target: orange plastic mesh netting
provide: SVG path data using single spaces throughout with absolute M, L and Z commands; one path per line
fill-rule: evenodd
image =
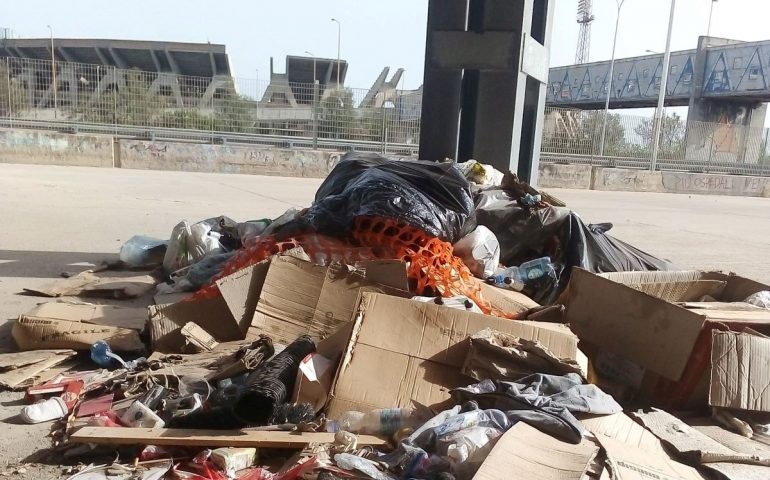
M 260 262 L 269 257 L 301 246 L 316 263 L 327 264 L 338 261 L 351 264 L 361 260 L 395 258 L 407 261 L 407 275 L 417 295 L 440 295 L 446 297 L 457 295 L 465 295 L 474 301 L 484 313 L 509 318 L 514 316 L 494 308 L 481 294 L 481 287 L 462 260 L 454 256 L 451 244 L 429 235 L 419 229 L 393 219 L 374 217 L 356 217 L 352 234 L 352 242 L 317 234 L 303 234 L 282 242 L 272 237 L 260 238 L 253 244 L 242 249 L 224 266 L 223 270 L 214 280 L 231 274 L 246 267 Z M 211 298 L 220 294 L 214 282 L 195 293 L 194 298 Z

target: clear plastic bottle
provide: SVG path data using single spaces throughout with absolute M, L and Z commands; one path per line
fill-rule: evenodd
M 538 279 L 547 275 L 548 276 L 555 277 L 555 270 L 550 258 L 546 256 L 526 262 L 520 265 L 519 270 L 522 282 Z
M 146 358 L 142 357 L 126 362 L 118 355 L 112 352 L 108 343 L 102 340 L 100 340 L 92 344 L 90 351 L 91 360 L 101 367 L 106 368 L 113 366 L 116 361 L 124 368 L 130 370 L 134 369 L 142 363 L 146 362 Z
M 413 410 L 406 408 L 393 408 L 391 409 L 377 409 L 366 413 L 351 411 L 342 414 L 336 422 L 338 429 L 355 433 L 379 435 L 385 435 L 390 436 L 402 428 L 407 427 L 414 426 Z

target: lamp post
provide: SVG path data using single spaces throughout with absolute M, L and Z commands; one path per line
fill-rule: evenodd
M 53 33 L 51 25 L 46 25 L 50 32 L 51 52 L 51 58 L 52 80 L 52 84 L 54 99 L 54 118 L 57 119 L 58 99 L 58 88 L 56 80 L 55 55 Z
M 673 26 L 676 0 L 671 0 L 671 4 L 666 45 L 663 63 L 663 69 L 656 113 L 652 155 L 650 167 L 650 171 L 655 171 L 656 167 L 660 137 L 664 117 L 663 114 L 664 101 L 667 89 L 667 81 L 669 73 L 670 56 L 671 50 L 670 46 Z
M 712 21 L 712 17 L 714 5 L 717 1 L 718 0 L 711 0 L 710 10 L 709 15 L 707 31 L 707 35 L 705 36 L 710 36 L 710 32 Z
M 604 151 L 606 135 L 607 122 L 610 99 L 611 92 L 613 88 L 613 79 L 616 47 L 620 15 L 621 9 L 625 1 L 626 0 L 616 0 L 617 8 L 616 20 L 614 36 L 611 59 L 608 77 L 607 93 L 605 103 L 604 116 L 603 121 L 599 155 L 601 158 L 604 154 Z
M 332 18 L 331 21 L 337 23 L 338 28 L 337 45 L 337 90 L 340 86 L 340 55 L 341 33 L 341 24 L 338 19 Z

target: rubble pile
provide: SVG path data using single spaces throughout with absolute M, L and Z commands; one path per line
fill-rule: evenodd
M 0 354 L 0 386 L 27 393 L 18 418 L 27 423 L 52 422 L 52 459 L 80 460 L 70 479 L 377 479 L 631 479 L 770 478 L 770 287 L 731 273 L 676 270 L 673 265 L 608 235 L 611 224 L 587 225 L 561 201 L 475 160 L 461 164 L 389 160 L 370 154 L 351 153 L 344 157 L 319 188 L 314 203 L 304 210 L 291 209 L 278 218 L 239 222 L 223 216 L 174 226 L 168 240 L 136 235 L 122 246 L 119 260 L 25 293 L 56 298 L 19 316 L 11 331 L 19 351 Z M 149 298 L 155 303 L 143 308 L 86 303 L 70 297 Z

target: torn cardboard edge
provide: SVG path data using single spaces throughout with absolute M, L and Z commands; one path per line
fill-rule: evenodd
M 27 354 L 35 354 L 35 361 L 30 362 L 26 360 L 16 364 L 16 369 L 9 366 L 7 370 L 0 372 L 0 385 L 6 388 L 15 389 L 26 387 L 43 377 L 44 372 L 51 370 L 52 368 L 64 363 L 73 358 L 76 354 L 75 350 L 62 349 L 57 350 L 42 350 L 31 352 L 23 352 L 8 354 L 3 354 L 6 365 L 8 365 L 10 360 L 6 355 L 17 356 Z M 68 369 L 72 365 L 67 365 Z
M 89 296 L 122 299 L 136 298 L 151 290 L 157 282 L 151 275 L 144 275 L 103 277 L 95 275 L 93 271 L 88 270 L 68 278 L 50 283 L 38 288 L 24 288 L 23 290 L 30 294 L 50 297 L 71 296 Z

